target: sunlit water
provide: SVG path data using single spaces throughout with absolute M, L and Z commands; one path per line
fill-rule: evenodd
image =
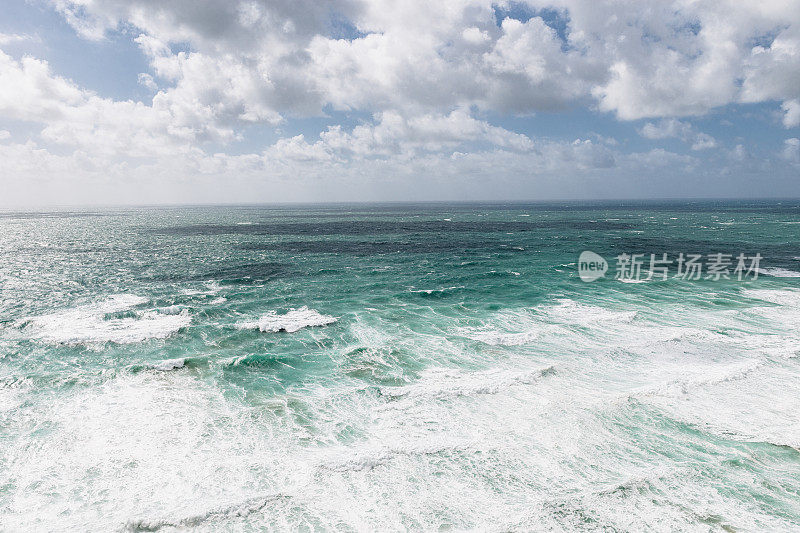
M 800 529 L 800 210 L 797 203 L 653 205 L 472 205 L 174 208 L 0 214 L 0 530 L 312 530 L 448 530 L 787 531 Z M 619 253 L 760 253 L 764 256 L 758 280 L 619 282 L 610 275 L 591 284 L 579 280 L 574 261 L 587 248 L 611 260 Z

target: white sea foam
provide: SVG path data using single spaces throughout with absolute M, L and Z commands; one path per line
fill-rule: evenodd
M 789 446 L 800 449 L 800 419 L 797 415 L 800 405 L 800 390 L 794 365 L 786 365 L 782 362 L 771 362 L 755 360 L 728 365 L 715 371 L 709 370 L 680 384 L 674 383 L 666 386 L 648 398 L 648 402 L 670 413 L 674 418 L 700 427 L 727 439 L 769 443 L 781 446 Z M 774 394 L 779 390 L 783 394 Z
M 463 286 L 451 286 L 449 287 L 440 288 L 434 289 L 423 289 L 409 290 L 409 292 L 414 293 L 422 293 L 430 295 L 434 293 L 442 293 L 455 290 L 462 289 L 465 287 Z
M 215 387 L 208 387 L 194 377 L 182 372 L 157 373 L 145 372 L 133 374 L 124 373 L 103 384 L 66 394 L 59 402 L 43 401 L 24 408 L 14 426 L 44 424 L 58 429 L 28 453 L 29 442 L 21 439 L 3 447 L 0 455 L 9 467 L 0 472 L 0 483 L 7 487 L 11 478 L 24 486 L 38 485 L 50 494 L 65 495 L 49 499 L 40 492 L 13 489 L 15 512 L 9 517 L 4 506 L 0 508 L 3 527 L 13 531 L 38 530 L 74 530 L 111 531 L 124 527 L 135 530 L 167 529 L 195 527 L 221 520 L 240 520 L 274 502 L 279 506 L 283 496 L 269 485 L 303 477 L 299 451 L 278 431 L 270 432 L 230 401 Z M 81 482 L 92 478 L 90 486 Z M 277 529 L 297 529 L 286 526 Z
M 425 529 L 482 530 L 569 530 L 591 527 L 621 530 L 692 530 L 734 524 L 745 530 L 784 530 L 788 521 L 762 509 L 745 506 L 735 494 L 717 490 L 720 481 L 754 490 L 787 477 L 779 459 L 761 445 L 754 455 L 741 440 L 796 446 L 800 441 L 796 360 L 769 358 L 768 349 L 791 350 L 795 338 L 766 329 L 758 335 L 739 313 L 663 305 L 658 310 L 666 325 L 649 321 L 653 314 L 600 300 L 594 306 L 565 299 L 556 303 L 496 312 L 471 330 L 454 320 L 443 330 L 460 336 L 418 333 L 406 322 L 388 320 L 377 311 L 356 313 L 345 329 L 346 344 L 368 347 L 367 357 L 415 369 L 404 376 L 405 386 L 392 387 L 314 380 L 289 392 L 261 395 L 256 387 L 251 403 L 186 371 L 122 373 L 95 387 L 77 388 L 57 402 L 31 395 L 24 404 L 8 396 L 14 433 L 24 424 L 55 428 L 33 448 L 28 439 L 13 439 L 0 455 L 11 466 L 0 474 L 0 485 L 12 486 L 3 522 L 10 529 L 249 530 L 253 529 L 296 530 L 312 524 L 319 529 L 397 530 L 412 522 Z M 800 303 L 798 291 L 754 289 L 747 294 L 752 309 L 796 310 Z M 533 340 L 549 360 L 534 363 L 531 349 L 480 347 L 462 340 L 483 335 L 488 344 L 515 346 L 517 341 Z M 280 323 L 312 325 L 294 310 L 282 315 L 268 314 L 267 331 L 281 330 Z M 138 319 L 157 310 L 143 311 L 146 300 L 121 309 L 124 318 Z M 183 358 L 153 362 L 152 369 L 173 370 L 188 364 Z M 725 466 L 726 458 L 747 463 L 746 468 Z M 400 363 L 385 355 L 398 347 Z M 332 339 L 333 352 L 350 352 Z M 692 326 L 674 324 L 683 315 Z M 695 465 L 703 463 L 711 469 L 700 473 Z M 724 330 L 731 323 L 739 328 L 733 334 Z M 766 469 L 752 455 L 769 461 Z M 308 316 L 325 316 L 304 307 Z
M 757 270 L 760 275 L 766 275 L 776 277 L 789 278 L 800 277 L 800 272 L 782 268 L 774 267 L 767 267 L 765 268 L 758 268 Z
M 157 363 L 151 365 L 152 369 L 166 371 L 182 368 L 185 366 L 185 358 L 178 358 L 174 359 L 164 360 Z
M 241 518 L 253 513 L 260 511 L 272 503 L 276 503 L 291 498 L 287 495 L 276 494 L 260 497 L 250 498 L 242 502 L 233 503 L 229 505 L 217 506 L 207 511 L 190 516 L 178 518 L 161 518 L 155 519 L 141 518 L 127 521 L 124 528 L 131 531 L 157 531 L 161 529 L 180 529 L 201 526 L 203 523 L 226 518 Z
M 158 310 L 134 310 L 135 307 L 147 302 L 147 298 L 126 294 L 111 296 L 100 302 L 84 305 L 50 314 L 35 316 L 18 322 L 17 326 L 30 337 L 54 344 L 89 345 L 108 343 L 125 344 L 142 342 L 149 339 L 165 339 L 190 324 L 191 318 L 186 310 L 167 308 L 162 313 Z M 130 315 L 118 317 L 108 315 L 130 311 Z
M 472 443 L 466 443 L 445 437 L 441 438 L 428 439 L 422 442 L 413 442 L 406 444 L 395 444 L 391 445 L 379 444 L 370 444 L 359 448 L 355 450 L 351 447 L 335 449 L 328 451 L 318 465 L 318 469 L 342 472 L 356 472 L 372 470 L 378 467 L 385 465 L 394 459 L 406 456 L 431 456 L 441 454 L 458 452 L 470 449 Z
M 703 365 L 693 364 L 688 372 L 683 372 L 685 377 L 674 379 L 655 386 L 650 386 L 631 392 L 630 397 L 656 396 L 663 395 L 679 395 L 686 394 L 690 389 L 700 388 L 710 385 L 717 385 L 746 378 L 753 372 L 764 367 L 765 362 L 761 360 L 751 360 L 724 365 L 715 365 L 711 364 Z
M 488 331 L 477 331 L 463 330 L 463 335 L 468 338 L 493 346 L 517 346 L 530 343 L 539 338 L 540 334 L 539 330 L 533 330 L 516 333 L 490 330 Z
M 757 299 L 776 304 L 793 307 L 800 306 L 800 290 L 790 289 L 744 289 L 741 294 L 746 297 Z
M 519 346 L 529 344 L 535 341 L 546 341 L 567 334 L 563 328 L 577 325 L 594 329 L 601 327 L 607 330 L 615 330 L 648 327 L 644 325 L 634 325 L 633 322 L 637 315 L 637 310 L 617 310 L 599 306 L 583 304 L 570 299 L 561 299 L 555 304 L 548 304 L 526 309 L 508 310 L 497 313 L 493 318 L 481 327 L 464 327 L 455 329 L 458 335 L 494 346 Z M 663 328 L 659 328 L 658 333 L 663 334 Z M 682 328 L 680 334 L 687 333 Z
M 238 325 L 242 329 L 258 329 L 263 332 L 278 332 L 283 331 L 292 333 L 304 328 L 328 325 L 336 322 L 338 320 L 332 316 L 324 315 L 313 309 L 304 306 L 297 309 L 293 309 L 284 314 L 279 314 L 274 311 L 269 312 L 256 321 L 245 322 Z
M 172 305 L 165 307 L 157 308 L 157 311 L 162 314 L 169 315 L 177 315 L 182 313 L 183 308 L 177 305 Z
M 551 317 L 559 320 L 577 324 L 585 324 L 597 322 L 622 323 L 627 323 L 633 321 L 637 315 L 637 311 L 621 311 L 598 306 L 582 304 L 569 299 L 561 299 L 557 305 L 543 307 L 542 310 Z
M 496 394 L 504 389 L 521 385 L 530 385 L 545 376 L 555 372 L 555 368 L 551 366 L 522 372 L 507 370 L 492 370 L 469 373 L 453 369 L 435 368 L 425 371 L 419 382 L 402 387 L 381 389 L 382 395 L 392 398 L 417 397 L 424 397 L 432 399 L 442 399 L 475 395 Z
M 184 372 L 123 374 L 102 386 L 79 390 L 60 401 L 33 405 L 19 420 L 37 416 L 36 422 L 58 428 L 34 450 L 22 439 L 11 444 L 13 479 L 20 486 L 38 486 L 52 494 L 71 496 L 43 499 L 40 492 L 14 488 L 14 513 L 5 521 L 9 530 L 49 529 L 214 530 L 298 530 L 312 523 L 323 529 L 399 530 L 409 521 L 433 530 L 445 524 L 455 530 L 563 530 L 595 525 L 618 530 L 699 530 L 709 516 L 719 515 L 745 529 L 780 529 L 786 522 L 745 506 L 733 495 L 716 490 L 716 480 L 696 472 L 696 461 L 707 460 L 710 452 L 747 459 L 747 450 L 724 448 L 725 439 L 793 442 L 793 434 L 780 425 L 792 404 L 775 406 L 766 424 L 753 426 L 752 434 L 738 436 L 757 412 L 747 412 L 747 423 L 738 421 L 746 395 L 736 394 L 736 410 L 723 401 L 744 382 L 752 390 L 762 383 L 762 372 L 749 372 L 744 378 L 725 379 L 747 368 L 727 365 L 704 385 L 702 375 L 714 372 L 714 364 L 690 369 L 698 380 L 685 390 L 671 386 L 640 401 L 610 404 L 595 392 L 620 379 L 622 387 L 651 360 L 621 361 L 619 367 L 585 357 L 575 359 L 551 377 L 552 368 L 525 368 L 521 358 L 482 371 L 442 368 L 422 372 L 415 382 L 403 387 L 381 389 L 385 395 L 368 394 L 323 382 L 286 395 L 258 397 L 255 407 Z M 685 436 L 673 427 L 630 417 L 651 413 L 650 406 L 705 429 L 707 418 L 719 419 L 714 429 L 723 441 L 698 451 L 696 435 Z M 364 342 L 385 347 L 405 341 L 389 327 L 377 327 L 363 332 Z M 725 479 L 749 488 L 763 482 L 750 469 L 724 469 Z M 541 310 L 500 314 L 508 325 L 550 316 Z M 434 352 L 440 337 L 413 337 L 417 352 Z M 642 454 L 643 446 L 670 446 L 668 454 Z M 698 409 L 685 400 L 686 394 L 699 395 Z M 592 468 L 574 458 L 591 457 Z M 599 396 L 596 406 L 585 399 Z M 625 328 L 640 327 L 621 320 Z M 714 462 L 715 473 L 725 467 Z

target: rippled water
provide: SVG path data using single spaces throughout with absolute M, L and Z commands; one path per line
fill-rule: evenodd
M 603 530 L 786 531 L 800 529 L 800 205 L 793 203 L 696 203 L 632 205 L 592 204 L 152 208 L 38 213 L 0 213 L 0 529 L 9 530 L 287 530 Z M 578 279 L 575 258 L 585 248 L 610 258 L 620 253 L 761 253 L 764 258 L 758 280 L 618 282 L 610 277 L 587 285 Z

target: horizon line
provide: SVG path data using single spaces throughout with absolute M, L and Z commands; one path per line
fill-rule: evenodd
M 433 205 L 474 205 L 478 204 L 497 205 L 539 205 L 556 204 L 593 205 L 602 204 L 617 205 L 629 203 L 660 204 L 658 203 L 683 204 L 702 202 L 738 203 L 743 202 L 765 202 L 769 203 L 800 202 L 800 197 L 673 197 L 665 198 L 644 197 L 640 198 L 576 199 L 548 199 L 446 200 L 358 200 L 336 201 L 316 201 L 312 200 L 272 202 L 224 202 L 146 203 L 136 204 L 108 203 L 42 204 L 35 205 L 5 206 L 0 205 L 0 212 L 39 211 L 71 209 L 117 209 L 160 208 L 217 207 L 278 207 L 301 206 L 328 206 Z

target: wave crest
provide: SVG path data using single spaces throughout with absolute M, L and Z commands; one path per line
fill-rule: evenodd
M 137 343 L 152 339 L 163 339 L 172 335 L 190 324 L 191 318 L 185 309 L 176 313 L 172 308 L 163 312 L 159 310 L 134 310 L 135 307 L 149 301 L 145 298 L 128 294 L 110 295 L 105 301 L 80 306 L 50 314 L 31 317 L 18 322 L 16 326 L 28 332 L 31 338 L 54 344 L 77 345 L 95 345 L 108 343 L 123 344 Z
M 258 329 L 263 332 L 278 332 L 283 331 L 291 333 L 307 327 L 314 327 L 328 325 L 336 322 L 338 320 L 332 316 L 324 315 L 313 309 L 304 306 L 297 309 L 293 309 L 284 314 L 277 314 L 274 310 L 262 316 L 259 320 L 239 324 L 240 329 Z

